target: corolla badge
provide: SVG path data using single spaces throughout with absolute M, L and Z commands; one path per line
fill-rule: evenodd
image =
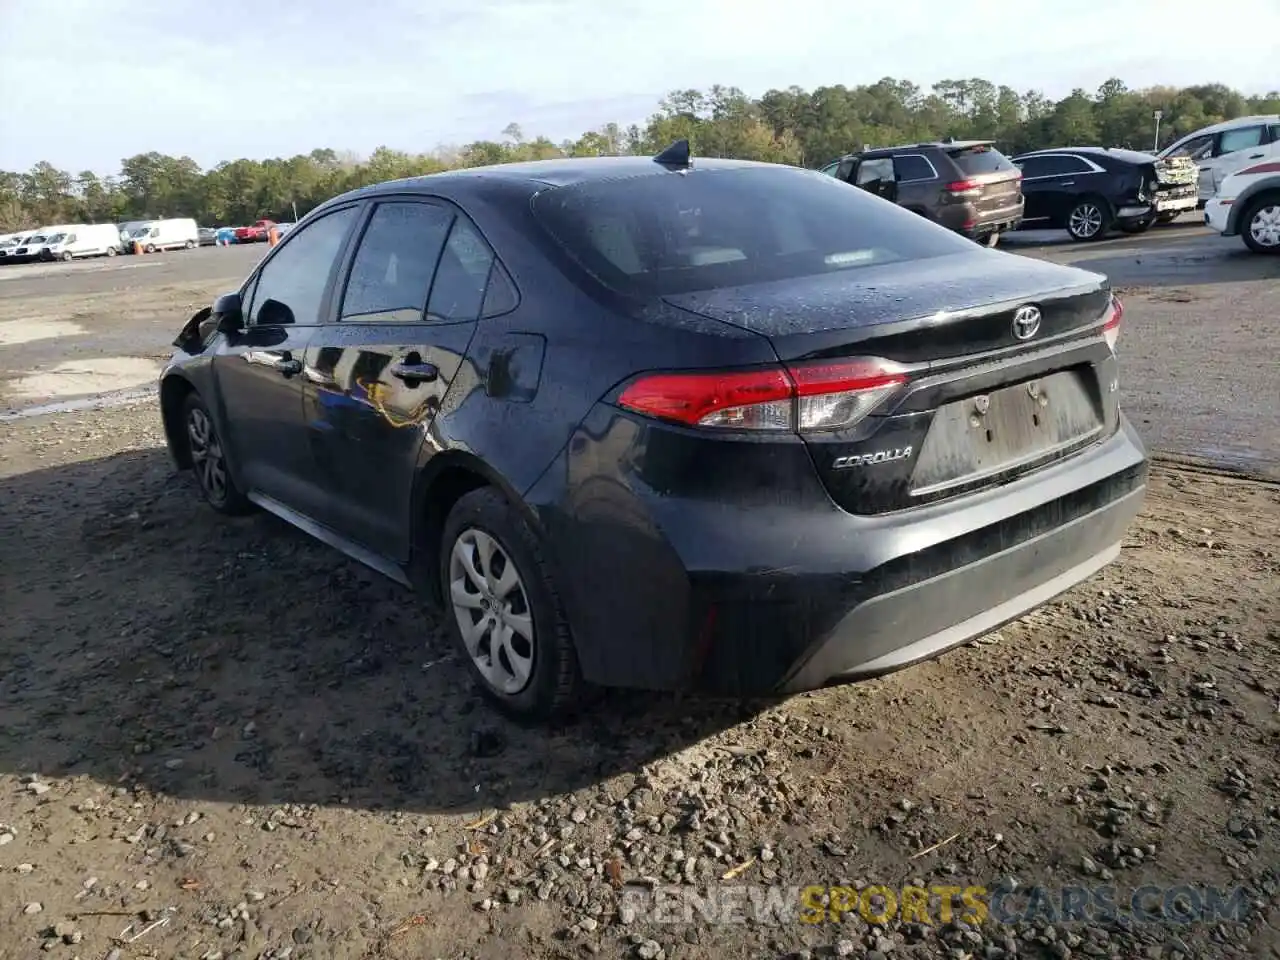
M 1042 320 L 1042 314 L 1039 308 L 1033 305 L 1025 305 L 1018 308 L 1014 313 L 1012 324 L 1012 333 L 1018 341 L 1025 341 L 1031 339 L 1039 332 Z

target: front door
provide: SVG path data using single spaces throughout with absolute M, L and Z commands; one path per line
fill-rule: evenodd
M 411 543 L 413 483 L 432 424 L 460 371 L 481 310 L 493 261 L 492 253 L 468 219 L 448 203 L 425 199 L 395 198 L 374 207 L 352 256 L 335 322 L 320 329 L 306 351 L 303 391 L 309 442 L 320 480 L 332 493 L 317 519 L 350 540 L 391 559 L 407 560 Z
M 212 360 L 223 412 L 224 434 L 241 484 L 250 492 L 265 495 L 297 511 L 309 513 L 318 497 L 303 415 L 301 377 L 305 352 L 324 315 L 337 262 L 357 218 L 358 206 L 349 206 L 317 218 L 276 248 L 248 284 L 244 295 L 246 327 L 242 333 L 221 337 Z
M 864 159 L 857 165 L 854 184 L 891 202 L 896 202 L 897 196 L 896 180 L 892 156 Z

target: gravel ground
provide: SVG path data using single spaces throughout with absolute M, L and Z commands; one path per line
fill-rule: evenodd
M 429 612 L 390 583 L 264 514 L 228 522 L 199 505 L 192 482 L 171 470 L 151 401 L 0 423 L 0 862 L 0 957 L 108 958 L 438 958 L 719 957 L 1115 958 L 1280 956 L 1280 485 L 1164 461 L 1156 464 L 1147 506 L 1116 564 L 1056 603 L 942 659 L 878 680 L 769 703 L 739 704 L 613 693 L 579 724 L 528 730 L 502 722 L 476 698 Z M 1199 359 L 1155 349 L 1179 338 L 1159 318 L 1200 325 L 1223 313 L 1223 295 L 1255 311 L 1266 277 L 1173 286 L 1127 263 L 1133 241 L 1090 248 L 1037 248 L 1032 255 L 1079 259 L 1108 251 L 1117 284 L 1129 283 L 1128 404 L 1150 433 L 1176 439 L 1186 404 L 1223 449 L 1269 473 L 1277 458 L 1275 392 L 1234 428 L 1207 371 L 1247 366 L 1239 382 L 1264 391 L 1276 376 L 1246 335 Z M 0 389 L 59 356 L 54 347 L 146 358 L 172 313 L 223 288 L 224 279 L 177 273 L 245 252 L 201 251 L 91 305 L 110 269 L 70 290 L 53 276 L 0 282 Z M 1083 887 L 1124 907 L 1142 885 L 1151 904 L 1172 888 L 1242 890 L 1239 920 L 1135 923 L 1088 910 L 1082 919 L 1062 915 L 1064 888 Z M 942 888 L 922 916 L 878 924 L 841 909 L 875 886 Z M 1022 920 L 949 908 L 952 894 L 977 885 L 1025 914 Z M 92 332 L 18 341 L 12 325 L 55 315 Z M 704 897 L 693 914 L 654 906 L 675 883 Z M 834 887 L 818 924 L 804 921 L 811 886 Z M 1155 378 L 1163 393 L 1133 385 L 1132 366 L 1174 371 Z M 1173 233 L 1151 240 L 1175 250 L 1205 241 Z M 1194 288 L 1205 300 L 1164 301 L 1165 290 Z M 1266 311 L 1234 324 L 1256 335 Z

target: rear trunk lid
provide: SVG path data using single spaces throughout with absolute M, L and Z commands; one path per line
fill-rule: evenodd
M 756 285 L 665 297 L 670 304 L 767 336 L 783 362 L 861 357 L 881 358 L 903 365 L 909 379 L 901 390 L 863 420 L 841 431 L 803 435 L 831 498 L 852 513 L 879 513 L 928 503 L 994 485 L 1067 456 L 1111 434 L 1118 425 L 1114 356 L 1098 330 L 1112 300 L 1108 281 L 1101 275 L 995 251 L 980 251 L 817 277 L 806 281 Z M 1027 306 L 1038 311 L 1039 323 L 1019 323 Z

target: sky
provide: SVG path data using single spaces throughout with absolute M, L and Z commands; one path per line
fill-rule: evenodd
M 1234 0 L 1221 22 L 1201 0 L 967 0 L 783 0 L 101 0 L 0 0 L 0 169 L 25 170 L 42 159 L 69 171 L 117 172 L 121 158 L 148 151 L 191 156 L 205 168 L 230 158 L 288 156 L 323 146 L 365 154 L 380 145 L 413 152 L 499 136 L 508 123 L 518 123 L 527 137 L 574 138 L 607 122 L 642 123 L 668 91 L 721 83 L 757 96 L 771 88 L 865 84 L 889 75 L 927 87 L 940 79 L 978 77 L 1057 98 L 1117 76 L 1131 87 L 1220 82 L 1252 94 L 1280 87 L 1280 0 Z

